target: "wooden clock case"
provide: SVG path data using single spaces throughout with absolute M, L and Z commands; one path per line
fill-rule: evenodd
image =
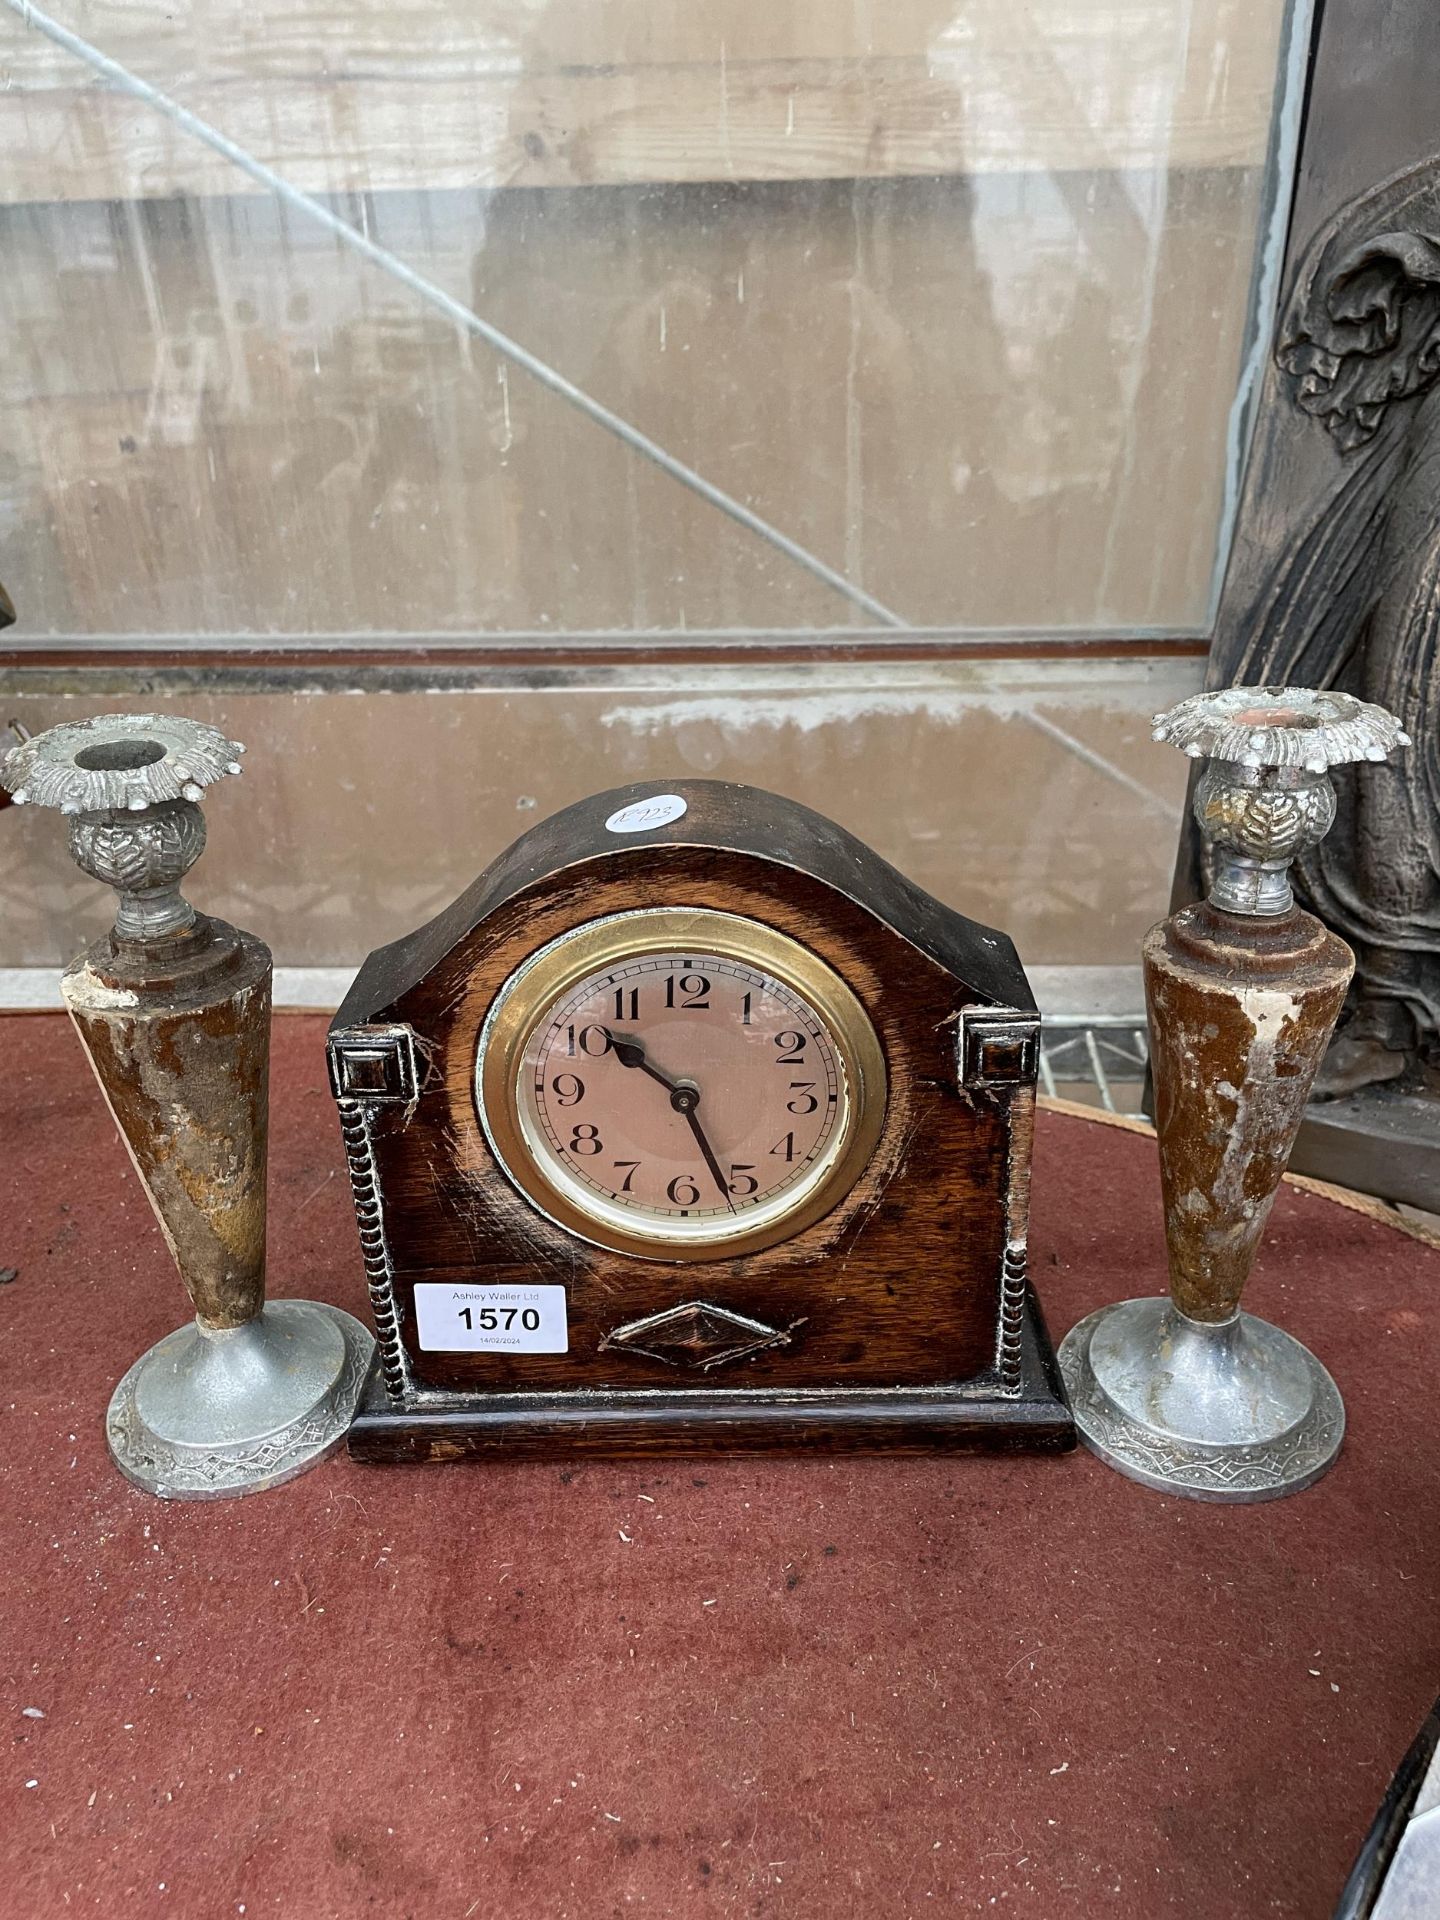
M 438 918 L 367 959 L 331 1026 L 328 1046 L 378 1338 L 377 1361 L 350 1436 L 351 1453 L 368 1460 L 439 1459 L 482 1453 L 705 1451 L 786 1446 L 913 1450 L 970 1445 L 1069 1448 L 1074 1435 L 1047 1334 L 1026 1275 L 1026 1231 L 1040 1018 L 1012 942 L 939 904 L 834 823 L 791 801 L 737 784 L 675 781 L 684 816 L 654 830 L 621 837 L 605 826 L 618 809 L 654 796 L 654 783 L 611 791 L 570 807 L 524 834 Z M 682 1264 L 604 1250 L 555 1225 L 521 1195 L 496 1162 L 476 1114 L 476 1045 L 488 1007 L 508 978 L 539 947 L 575 926 L 616 912 L 665 906 L 721 910 L 772 926 L 818 953 L 858 995 L 882 1043 L 889 1082 L 884 1125 L 871 1160 L 836 1208 L 789 1240 L 759 1251 Z M 513 1284 L 540 1280 L 567 1288 L 569 1352 L 511 1355 L 422 1352 L 415 1339 L 415 1283 Z

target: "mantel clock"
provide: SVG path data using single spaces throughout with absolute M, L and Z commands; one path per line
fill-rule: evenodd
M 486 1452 L 703 1450 L 801 1445 L 920 1449 L 948 1445 L 1069 1446 L 1073 1436 L 1046 1334 L 1026 1276 L 1026 1223 L 1038 1045 L 1036 1006 L 1010 940 L 947 910 L 830 821 L 790 801 L 740 785 L 701 781 L 611 791 L 571 807 L 526 833 L 435 921 L 370 956 L 334 1020 L 328 1044 L 378 1339 L 377 1360 L 350 1436 L 351 1452 L 364 1459 L 447 1458 Z

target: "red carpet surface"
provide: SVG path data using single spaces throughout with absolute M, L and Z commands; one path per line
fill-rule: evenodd
M 550 1917 L 1031 1915 L 1219 1920 L 1328 1915 L 1390 1774 L 1440 1687 L 1440 1439 L 1435 1424 L 1440 1253 L 1322 1196 L 1283 1193 L 1248 1303 L 1309 1341 L 1341 1381 L 1351 1426 L 1340 1465 L 1313 1491 L 1281 1504 L 1229 1508 L 1165 1499 L 1121 1480 L 1091 1458 L 793 1459 L 360 1468 L 342 1456 L 272 1494 L 211 1506 L 167 1506 L 127 1487 L 105 1456 L 101 1419 L 111 1387 L 138 1352 L 183 1319 L 183 1299 L 153 1219 L 66 1023 L 50 1016 L 4 1019 L 0 1266 L 19 1271 L 0 1291 L 0 1705 L 9 1742 L 0 1799 L 0 1915 L 347 1916 Z M 1162 1288 L 1155 1151 L 1142 1136 L 1047 1115 L 1036 1156 L 1035 1267 L 1054 1335 L 1105 1299 Z M 317 1018 L 279 1019 L 273 1071 L 271 1289 L 366 1309 Z

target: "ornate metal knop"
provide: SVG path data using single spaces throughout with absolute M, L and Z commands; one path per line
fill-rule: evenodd
M 1336 800 L 1328 769 L 1341 764 L 1384 761 L 1393 748 L 1410 744 L 1398 721 L 1382 708 L 1340 692 L 1309 689 L 1236 687 L 1191 697 L 1154 719 L 1154 739 L 1175 745 L 1191 757 L 1211 760 L 1193 794 L 1194 818 L 1215 853 L 1210 901 L 1227 911 L 1268 916 L 1287 912 L 1294 903 L 1287 870 L 1295 858 L 1321 841 L 1335 820 Z

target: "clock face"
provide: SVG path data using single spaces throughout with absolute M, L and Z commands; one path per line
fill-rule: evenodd
M 760 924 L 717 912 L 664 910 L 620 915 L 579 928 L 543 949 L 502 989 L 481 1037 L 476 1094 L 488 1136 L 509 1176 L 551 1217 L 599 1243 L 664 1259 L 710 1258 L 787 1238 L 834 1206 L 853 1183 L 873 1148 L 884 1107 L 884 1063 L 869 1019 L 837 974 L 808 949 Z

